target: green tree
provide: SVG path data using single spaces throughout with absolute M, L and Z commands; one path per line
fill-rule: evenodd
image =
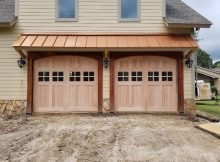
M 220 68 L 220 61 L 217 62 L 213 64 L 213 68 Z
M 199 50 L 198 48 L 196 52 L 197 56 L 197 62 L 198 66 L 199 66 L 210 69 L 211 68 L 213 67 L 213 62 L 211 61 L 213 61 L 209 54 L 201 49 L 199 47 Z

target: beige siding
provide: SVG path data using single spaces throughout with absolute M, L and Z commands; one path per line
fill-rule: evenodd
M 109 99 L 110 97 L 110 91 L 109 93 L 110 85 L 110 69 L 109 68 L 107 69 L 103 68 L 103 98 L 105 99 Z
M 185 99 L 189 99 L 194 98 L 194 79 L 195 81 L 194 76 L 194 69 L 192 68 L 188 68 L 185 64 L 185 60 L 184 61 L 184 65 L 185 65 L 184 68 L 184 97 Z
M 181 32 L 189 32 L 189 30 L 177 29 L 168 31 L 163 23 L 163 5 L 162 0 L 141 0 L 141 14 L 140 12 L 141 21 L 137 22 L 118 22 L 118 5 L 117 0 L 79 0 L 79 18 L 78 22 L 55 22 L 55 0 L 19 0 L 19 14 L 18 21 L 15 27 L 11 28 L 4 28 L 0 29 L 0 99 L 6 99 L 4 100 L 13 99 L 15 96 L 22 79 L 24 81 L 23 88 L 19 90 L 18 99 L 26 99 L 27 75 L 27 69 L 19 69 L 17 65 L 17 60 L 19 56 L 11 46 L 12 44 L 20 33 L 29 32 L 135 32 L 148 33 Z M 109 84 L 109 71 L 104 70 L 104 97 L 108 98 L 109 94 L 108 90 Z M 186 91 L 185 95 L 190 98 L 190 75 L 188 71 L 186 71 L 187 78 L 185 83 Z
M 218 92 L 219 95 L 220 93 L 220 78 L 218 79 L 216 79 L 214 83 L 217 88 Z

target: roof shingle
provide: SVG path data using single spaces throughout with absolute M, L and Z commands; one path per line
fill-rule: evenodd
M 193 9 L 180 0 L 166 0 L 166 16 L 164 19 L 165 23 L 172 24 L 193 25 L 191 26 L 198 27 L 205 27 L 205 26 L 209 27 L 213 24 L 210 21 L 201 15 Z
M 15 12 L 15 0 L 0 0 L 0 23 L 10 23 L 16 19 Z

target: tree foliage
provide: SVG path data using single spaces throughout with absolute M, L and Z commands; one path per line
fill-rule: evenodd
M 213 64 L 213 68 L 220 68 L 220 61 L 217 62 Z
M 196 52 L 197 56 L 197 65 L 202 67 L 207 68 L 209 69 L 213 67 L 213 62 L 211 61 L 213 61 L 210 55 L 206 52 L 199 48 Z

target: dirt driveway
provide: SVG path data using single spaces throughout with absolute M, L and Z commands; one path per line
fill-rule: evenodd
M 176 161 L 180 162 L 183 161 L 188 162 L 192 161 L 211 162 L 220 162 L 220 140 L 207 133 L 194 128 L 194 124 L 183 117 L 170 115 L 129 115 L 109 116 L 107 117 L 95 115 L 62 115 L 60 116 L 54 115 L 52 116 L 45 116 L 29 117 L 25 119 L 14 119 L 7 121 L 0 120 L 0 161 L 26 161 L 33 162 L 62 161 L 70 162 L 77 161 L 81 162 L 88 161 L 117 162 L 150 161 Z

